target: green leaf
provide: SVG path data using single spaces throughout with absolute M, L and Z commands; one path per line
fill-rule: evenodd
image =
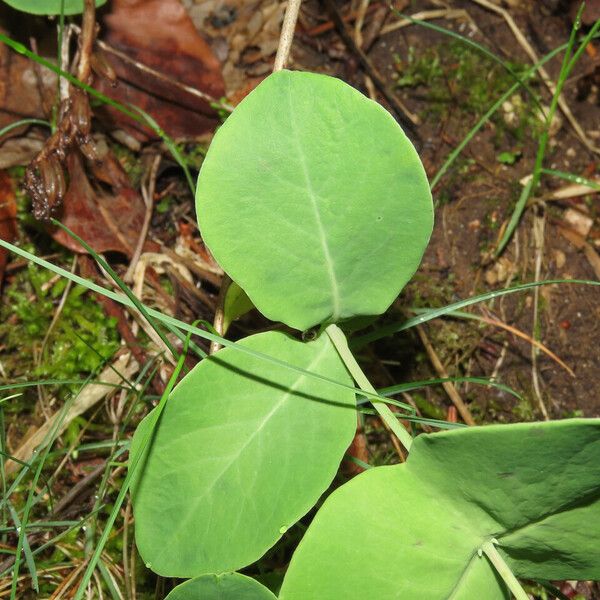
M 417 269 L 432 230 L 433 214 L 432 199 L 424 169 L 413 146 L 391 115 L 380 106 L 338 79 L 310 73 L 283 71 L 271 75 L 241 102 L 214 137 L 201 169 L 196 196 L 197 212 L 203 238 L 224 270 L 244 289 L 257 308 L 269 318 L 303 331 L 320 323 L 338 321 L 360 315 L 383 314 Z
M 207 574 L 188 581 L 179 585 L 169 593 L 165 600 L 276 600 L 276 596 L 271 593 L 268 589 L 255 580 L 238 573 L 230 573 L 222 575 Z
M 517 152 L 503 151 L 497 155 L 497 160 L 501 163 L 507 165 L 514 165 L 521 156 L 521 152 Z
M 3 0 L 9 5 L 18 10 L 32 14 L 39 15 L 60 15 L 62 0 Z M 79 14 L 83 12 L 84 6 L 84 0 L 64 0 L 64 14 L 67 15 Z M 107 0 L 96 0 L 96 7 L 104 5 Z
M 149 568 L 164 576 L 185 577 L 236 570 L 254 562 L 280 538 L 282 534 L 311 508 L 332 481 L 345 451 L 350 443 L 356 427 L 355 397 L 353 392 L 227 348 L 202 361 L 181 381 L 168 400 L 144 465 L 137 471 L 132 490 L 138 550 Z M 287 362 L 342 382 L 352 382 L 328 336 L 324 335 L 309 343 L 299 342 L 280 332 L 268 332 L 246 338 L 239 343 L 260 352 L 268 352 Z M 148 416 L 138 427 L 132 445 L 132 457 L 136 455 L 148 421 Z
M 495 538 L 501 555 L 517 576 L 552 580 L 600 578 L 600 528 L 591 526 L 600 522 L 600 419 L 576 419 L 554 422 L 476 427 L 416 437 L 406 464 L 370 469 L 334 492 L 321 508 L 293 557 L 280 594 L 280 600 L 330 599 L 335 600 L 409 598 L 413 600 L 462 600 L 507 598 L 506 588 L 485 556 L 478 553 L 483 543 Z
M 252 302 L 242 288 L 236 283 L 232 281 L 228 288 L 225 296 L 225 300 L 223 308 L 223 336 L 227 332 L 232 322 L 252 310 L 254 306 Z

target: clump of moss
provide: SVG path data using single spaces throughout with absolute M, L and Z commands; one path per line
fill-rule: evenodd
M 67 283 L 64 279 L 53 280 L 53 274 L 31 263 L 26 268 L 19 272 L 5 289 L 0 315 L 0 344 L 3 348 L 3 368 L 10 378 L 22 377 L 33 378 L 71 379 L 93 372 L 118 349 L 119 341 L 115 319 L 106 317 L 102 308 L 88 293 L 84 287 L 76 285 L 69 290 L 58 318 L 44 345 L 44 340 L 56 313 L 59 302 L 65 291 Z
M 515 83 L 515 77 L 495 61 L 458 41 L 452 41 L 428 47 L 419 51 L 411 46 L 405 58 L 395 56 L 398 74 L 396 85 L 401 88 L 420 88 L 427 105 L 425 117 L 432 115 L 439 117 L 448 117 L 451 112 L 460 119 L 470 115 L 480 117 L 489 109 L 494 102 Z M 499 132 L 507 132 L 520 141 L 528 134 L 541 128 L 541 122 L 535 114 L 531 103 L 514 101 L 518 94 L 512 97 L 514 114 L 510 122 L 503 118 L 502 111 L 497 111 L 492 119 Z M 509 61 L 507 64 L 518 78 L 522 79 L 528 69 L 527 65 Z

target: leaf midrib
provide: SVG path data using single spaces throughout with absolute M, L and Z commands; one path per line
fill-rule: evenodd
M 288 80 L 288 99 L 290 118 L 290 126 L 291 134 L 305 180 L 307 195 L 310 201 L 313 211 L 318 232 L 331 289 L 332 303 L 332 321 L 336 322 L 341 317 L 341 302 L 339 288 L 339 284 L 336 276 L 334 263 L 327 238 L 317 201 L 317 195 L 315 192 L 306 161 L 300 142 L 292 100 L 292 90 L 291 77 Z
M 177 538 L 181 533 L 188 526 L 191 516 L 199 512 L 200 507 L 207 495 L 211 493 L 215 486 L 229 470 L 245 449 L 249 446 L 259 433 L 294 393 L 308 375 L 300 374 L 293 384 L 289 387 L 287 391 L 264 418 L 261 424 L 249 437 L 233 457 L 216 476 L 203 494 L 195 498 L 194 504 L 189 509 L 186 517 L 179 521 L 178 525 L 172 533 L 173 537 Z M 319 363 L 329 347 L 328 343 L 324 343 L 322 347 L 306 368 L 307 371 L 311 371 Z M 160 558 L 168 548 L 164 544 L 163 552 L 158 555 Z M 155 556 L 155 560 L 160 561 Z

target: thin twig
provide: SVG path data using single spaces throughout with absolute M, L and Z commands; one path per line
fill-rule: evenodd
M 134 59 L 103 41 L 98 39 L 95 43 L 100 48 L 106 52 L 115 56 L 124 62 L 133 66 L 137 69 L 189 94 L 197 97 L 212 105 L 215 105 L 228 112 L 233 112 L 233 106 L 202 91 L 177 80 L 149 66 Z M 76 25 L 70 25 L 76 33 L 81 33 L 81 28 Z
M 541 271 L 544 243 L 545 221 L 545 211 L 542 215 L 538 214 L 540 209 L 536 207 L 533 224 L 533 234 L 536 254 L 535 257 L 535 268 L 534 281 L 539 281 L 541 276 Z M 539 350 L 536 346 L 532 345 L 531 350 L 532 374 L 532 379 L 533 387 L 539 408 L 545 420 L 549 420 L 549 415 L 540 390 L 539 377 L 537 363 L 537 358 Z M 539 286 L 534 289 L 532 338 L 536 340 L 538 333 L 539 309 Z
M 417 325 L 416 329 L 422 343 L 426 350 L 431 362 L 440 378 L 449 379 L 449 376 L 433 347 L 422 325 Z M 476 424 L 467 406 L 462 399 L 452 382 L 447 381 L 442 384 L 446 392 L 455 406 L 466 424 L 472 426 Z
M 282 70 L 286 65 L 288 61 L 294 36 L 297 19 L 300 10 L 301 0 L 289 0 L 284 17 L 279 44 L 276 55 L 273 68 L 273 73 Z
M 360 4 L 358 9 L 354 27 L 354 40 L 358 48 L 363 46 L 362 26 L 363 27 L 366 14 L 367 10 L 369 6 L 370 0 L 361 0 Z
M 155 192 L 157 175 L 161 160 L 161 155 L 157 154 L 154 158 L 151 165 L 147 180 L 147 184 L 141 186 L 141 190 L 146 209 L 141 231 L 131 260 L 123 279 L 127 282 L 131 282 L 145 242 L 148 232 L 153 212 L 154 204 L 154 196 Z
M 411 20 L 403 18 L 387 25 L 381 31 L 382 35 L 389 33 L 408 26 L 413 25 L 415 20 L 426 20 L 445 19 L 447 20 L 465 18 L 471 23 L 474 23 L 467 11 L 463 9 L 436 9 L 418 12 L 411 15 Z
M 79 39 L 79 48 L 80 54 L 77 74 L 77 78 L 86 84 L 90 84 L 91 68 L 90 59 L 96 34 L 96 13 L 95 0 L 85 0 L 84 10 L 81 29 L 82 33 Z

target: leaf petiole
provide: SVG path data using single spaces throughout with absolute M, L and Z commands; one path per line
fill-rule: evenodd
M 350 350 L 345 336 L 341 329 L 335 324 L 330 324 L 325 330 L 353 379 L 361 390 L 375 394 L 377 393 L 375 389 L 366 376 Z M 397 418 L 388 406 L 383 402 L 370 398 L 373 406 L 383 420 L 400 441 L 407 451 L 409 451 L 412 443 L 412 435 L 400 423 Z
M 522 587 L 520 583 L 513 573 L 509 566 L 496 548 L 497 540 L 493 539 L 487 541 L 482 545 L 480 550 L 485 554 L 517 600 L 529 600 L 529 597 Z

